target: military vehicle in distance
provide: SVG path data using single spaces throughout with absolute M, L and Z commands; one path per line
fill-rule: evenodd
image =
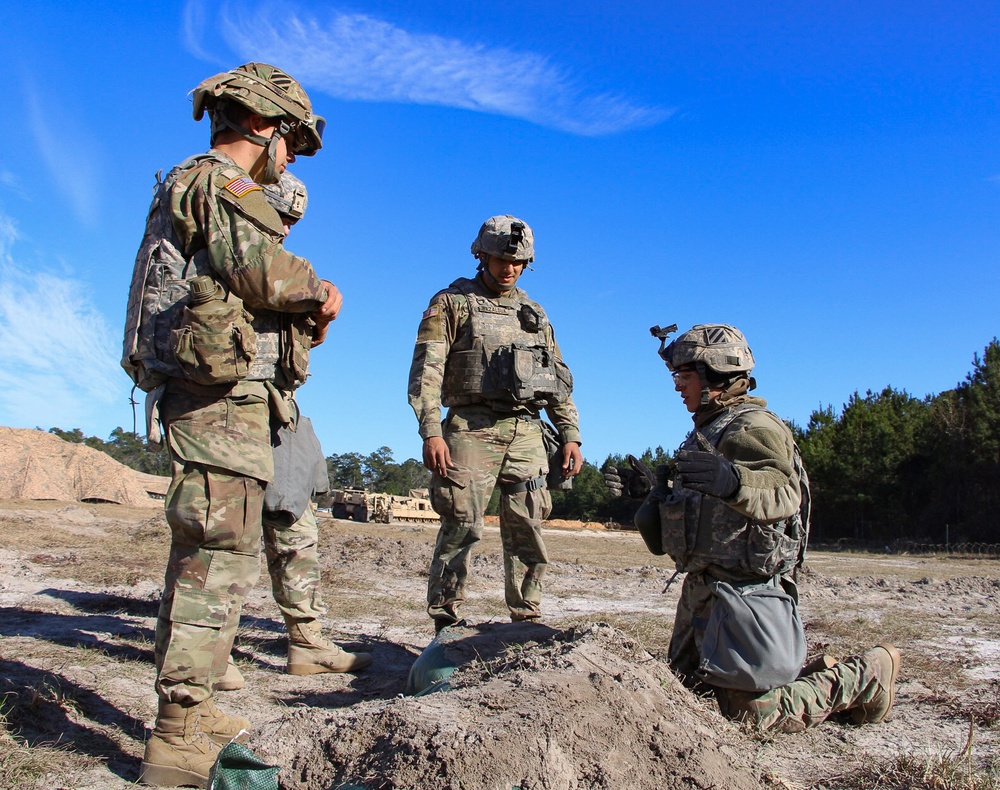
M 330 492 L 332 500 L 331 512 L 332 518 L 343 519 L 348 519 L 363 523 L 370 520 L 371 509 L 369 500 L 370 496 L 366 489 L 359 487 L 347 487 L 341 490 L 337 489 Z
M 432 510 L 428 489 L 411 489 L 408 496 L 401 496 L 370 492 L 360 487 L 349 487 L 331 492 L 332 500 L 331 516 L 340 519 L 349 519 L 362 523 L 372 521 L 378 523 L 406 522 L 415 523 L 437 523 L 440 517 Z

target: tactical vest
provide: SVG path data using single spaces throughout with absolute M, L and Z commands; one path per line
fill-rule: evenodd
M 442 404 L 447 407 L 484 403 L 499 407 L 525 406 L 536 409 L 565 402 L 572 392 L 572 375 L 557 353 L 548 328 L 548 320 L 541 306 L 529 299 L 524 292 L 516 288 L 507 296 L 488 297 L 477 294 L 474 280 L 462 278 L 451 284 L 467 298 L 470 314 L 471 349 L 451 350 L 446 363 L 442 388 Z
M 189 374 L 176 362 L 171 344 L 172 334 L 180 327 L 184 310 L 189 301 L 190 281 L 198 276 L 207 275 L 218 281 L 203 246 L 186 257 L 171 216 L 170 195 L 178 179 L 189 170 L 206 162 L 230 163 L 209 152 L 191 157 L 170 171 L 163 181 L 157 172 L 157 184 L 148 214 L 143 240 L 136 257 L 129 293 L 121 365 L 140 389 L 150 392 L 170 377 L 189 380 Z M 280 354 L 279 315 L 267 311 L 251 316 L 252 333 L 245 339 L 248 347 L 255 349 L 244 378 L 255 380 L 273 380 Z M 242 307 L 242 302 L 233 294 L 225 292 L 225 300 Z
M 684 488 L 675 477 L 672 494 L 660 507 L 663 545 L 681 572 L 698 572 L 713 564 L 739 576 L 767 577 L 792 575 L 803 562 L 807 543 L 811 506 L 808 477 L 802 464 L 799 449 L 795 446 L 793 454 L 793 467 L 798 477 L 801 500 L 799 510 L 790 517 L 774 523 L 764 523 L 750 520 L 717 498 Z M 750 412 L 764 412 L 786 431 L 787 427 L 774 415 L 759 405 L 745 403 L 730 408 L 700 432 L 717 449 L 729 425 L 737 418 Z M 696 433 L 692 431 L 678 450 L 699 450 Z

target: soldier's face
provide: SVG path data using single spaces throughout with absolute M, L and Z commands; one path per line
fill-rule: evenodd
M 686 409 L 693 414 L 701 407 L 702 390 L 701 381 L 697 371 L 692 369 L 679 371 L 672 374 L 675 390 L 680 393 Z M 709 387 L 709 398 L 714 399 L 722 395 L 724 390 L 717 388 Z
M 490 255 L 487 264 L 487 268 L 490 274 L 497 282 L 504 291 L 514 287 L 524 268 L 525 263 L 505 260 L 496 256 Z

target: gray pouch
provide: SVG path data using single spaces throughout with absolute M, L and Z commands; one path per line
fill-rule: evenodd
M 294 427 L 280 426 L 272 431 L 272 449 L 274 461 L 275 477 L 264 491 L 264 509 L 270 518 L 282 522 L 289 528 L 303 515 L 314 493 L 329 489 L 325 460 L 320 443 L 308 418 L 300 416 Z
M 705 630 L 698 673 L 709 685 L 745 691 L 764 691 L 785 685 L 798 677 L 806 656 L 806 639 L 794 599 L 780 587 L 780 580 L 776 577 L 764 585 L 756 584 L 737 588 L 726 582 L 717 582 L 712 585 L 716 600 Z

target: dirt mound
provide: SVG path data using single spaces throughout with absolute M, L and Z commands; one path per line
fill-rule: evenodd
M 163 507 L 162 498 L 170 481 L 166 478 L 140 473 L 116 461 L 105 453 L 82 444 L 67 442 L 52 434 L 37 430 L 0 427 L 0 498 L 68 501 L 100 501 L 136 506 Z
M 573 529 L 606 530 L 605 525 L 599 522 L 589 522 L 576 520 L 558 519 L 550 519 L 543 521 L 543 528 Z M 488 525 L 495 526 L 499 526 L 499 516 L 484 516 L 484 522 Z
M 262 757 L 282 766 L 282 784 L 306 790 L 345 786 L 363 789 L 446 787 L 455 790 L 574 790 L 628 787 L 632 790 L 710 787 L 744 790 L 762 787 L 759 770 L 747 761 L 741 733 L 675 680 L 669 669 L 617 629 L 601 624 L 561 632 L 539 624 L 489 623 L 470 628 L 463 653 L 471 658 L 450 677 L 450 690 L 417 697 L 370 701 L 338 710 L 304 709 L 265 727 L 254 741 Z
M 543 522 L 543 526 L 547 528 L 579 529 L 600 530 L 605 530 L 605 525 L 599 522 L 590 522 L 573 520 L 555 519 L 550 519 Z

